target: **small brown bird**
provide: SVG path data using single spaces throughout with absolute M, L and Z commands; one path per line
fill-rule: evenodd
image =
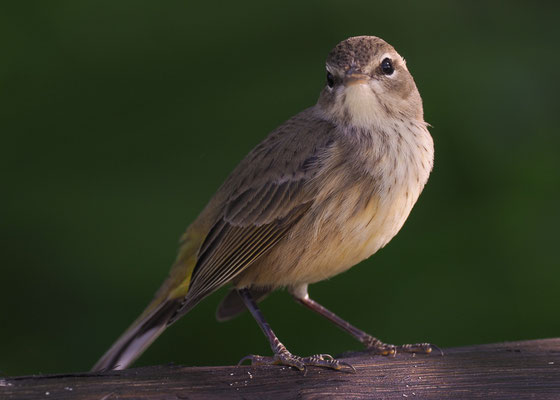
M 309 365 L 340 369 L 346 364 L 323 354 L 302 358 L 291 354 L 275 335 L 256 305 L 275 289 L 286 288 L 298 302 L 322 315 L 352 335 L 375 353 L 386 355 L 400 351 L 429 353 L 433 347 L 427 343 L 397 346 L 386 344 L 346 322 L 311 299 L 307 290 L 308 285 L 339 274 L 373 254 L 388 243 L 401 228 L 424 187 L 433 165 L 433 142 L 423 118 L 422 100 L 404 60 L 391 45 L 373 35 L 346 39 L 331 50 L 326 63 L 326 84 L 316 104 L 293 117 L 273 131 L 241 161 L 182 237 L 177 258 L 168 277 L 144 312 L 95 365 L 92 370 L 125 369 L 170 325 L 210 294 L 229 283 L 232 289 L 218 308 L 217 320 L 228 320 L 248 308 L 268 339 L 274 353 L 273 357 L 245 356 L 255 364 L 282 364 L 303 370 Z

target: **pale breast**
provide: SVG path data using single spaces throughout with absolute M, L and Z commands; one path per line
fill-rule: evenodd
M 389 242 L 400 230 L 427 181 L 433 162 L 433 146 L 431 138 L 423 125 L 416 125 L 413 132 L 409 127 L 399 126 L 400 137 L 394 134 L 395 142 L 388 145 L 383 155 L 377 158 L 371 168 L 374 173 L 348 174 L 348 163 L 336 163 L 336 167 L 326 171 L 320 179 L 321 190 L 311 209 L 286 238 L 240 277 L 241 285 L 253 284 L 267 286 L 289 286 L 299 283 L 312 283 L 326 279 L 344 271 L 370 256 Z

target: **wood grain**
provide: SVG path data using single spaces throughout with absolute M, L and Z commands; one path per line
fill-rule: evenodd
M 357 374 L 310 368 L 306 374 L 281 366 L 242 366 L 208 367 L 156 366 L 101 373 L 84 373 L 0 378 L 0 399 L 93 399 L 98 400 L 121 399 L 260 399 L 327 399 L 331 398 L 354 399 L 476 399 L 480 398 L 497 399 L 560 399 L 560 338 L 495 344 L 445 349 L 445 356 L 399 354 L 394 357 L 372 356 L 366 352 L 343 354 L 342 358 L 355 366 Z

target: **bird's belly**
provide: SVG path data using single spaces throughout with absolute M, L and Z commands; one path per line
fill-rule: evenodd
M 312 283 L 328 278 L 345 271 L 373 254 L 388 243 L 398 232 L 404 223 L 410 212 L 413 204 L 403 196 L 399 195 L 380 201 L 378 197 L 372 198 L 366 208 L 349 218 L 337 221 L 331 234 L 333 239 L 329 240 L 329 245 L 323 246 L 315 256 L 308 260 L 308 265 L 312 264 L 314 268 L 306 268 L 309 272 L 306 283 Z M 301 269 L 307 270 L 302 264 Z M 339 232 L 334 232 L 334 228 Z
M 392 192 L 392 196 L 384 196 L 382 201 L 378 195 L 365 201 L 349 196 L 342 197 L 328 206 L 324 206 L 319 215 L 311 213 L 306 216 L 290 236 L 276 246 L 267 254 L 246 270 L 237 280 L 237 286 L 248 286 L 252 285 L 276 287 L 318 282 L 345 271 L 354 265 L 367 258 L 389 242 L 402 226 L 410 212 L 415 200 L 405 195 L 406 190 Z

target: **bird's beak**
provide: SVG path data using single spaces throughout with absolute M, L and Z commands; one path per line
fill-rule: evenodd
M 363 74 L 354 70 L 354 68 L 351 68 L 351 69 L 347 71 L 343 80 L 344 85 L 347 87 L 354 85 L 361 84 L 367 84 L 367 83 L 370 79 L 369 75 Z

